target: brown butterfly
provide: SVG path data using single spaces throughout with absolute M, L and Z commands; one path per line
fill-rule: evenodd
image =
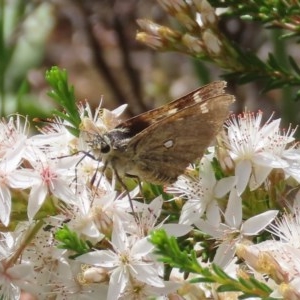
M 200 88 L 170 103 L 127 120 L 120 124 L 112 130 L 102 134 L 95 134 L 89 144 L 95 158 L 103 161 L 105 167 L 110 167 L 121 182 L 121 176 L 133 176 L 151 183 L 160 184 L 169 184 L 174 182 L 179 175 L 183 173 L 187 166 L 197 158 L 201 158 L 207 148 L 222 126 L 223 122 L 229 116 L 229 106 L 234 100 L 234 96 L 225 93 L 226 81 L 216 81 Z

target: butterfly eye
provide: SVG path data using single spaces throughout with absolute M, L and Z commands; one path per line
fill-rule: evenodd
M 111 148 L 110 145 L 106 144 L 108 143 L 102 142 L 101 143 L 101 153 L 108 153 L 109 152 Z

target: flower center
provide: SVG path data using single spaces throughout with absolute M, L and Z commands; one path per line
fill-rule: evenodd
M 51 171 L 52 170 L 48 167 L 44 167 L 46 168 L 43 168 L 41 172 L 41 177 L 43 178 L 44 184 L 45 182 L 48 186 L 52 181 L 52 180 L 57 178 L 57 175 Z

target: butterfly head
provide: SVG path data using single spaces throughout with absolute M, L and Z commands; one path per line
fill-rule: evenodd
M 87 143 L 92 151 L 94 156 L 98 159 L 107 157 L 111 155 L 113 151 L 118 151 L 122 152 L 126 151 L 127 144 L 130 139 L 127 134 L 127 132 L 122 129 L 117 129 L 109 131 L 103 134 L 97 133 L 89 136 L 87 140 Z
M 88 144 L 94 155 L 97 158 L 101 156 L 104 156 L 110 153 L 112 149 L 112 144 L 110 138 L 105 133 L 104 135 L 96 134 L 88 142 Z

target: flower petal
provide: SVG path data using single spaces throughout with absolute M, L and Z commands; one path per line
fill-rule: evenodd
M 276 210 L 270 210 L 263 213 L 250 218 L 244 222 L 242 226 L 242 230 L 243 234 L 248 235 L 255 235 L 257 234 L 271 223 L 274 219 L 278 213 L 278 211 Z
M 236 181 L 236 186 L 238 193 L 238 195 L 241 195 L 245 189 L 249 181 L 249 180 L 251 173 L 251 162 L 248 160 L 243 160 L 239 162 L 238 162 L 235 169 Z
M 114 300 L 119 299 L 120 293 L 123 291 L 127 284 L 128 280 L 128 276 L 124 276 L 124 272 L 122 272 L 122 270 L 118 268 L 119 269 L 114 270 L 110 277 L 109 287 L 108 291 L 107 300 Z
M 36 173 L 33 169 L 23 169 L 21 170 L 16 170 L 10 174 L 8 175 L 9 185 L 13 188 L 20 188 L 24 189 L 40 183 L 41 179 L 40 175 Z
M 214 263 L 223 268 L 224 268 L 230 263 L 234 256 L 235 252 L 235 244 L 226 242 L 225 242 L 221 244 L 220 244 L 216 252 L 216 254 L 213 261 Z
M 169 223 L 171 224 L 165 224 L 160 227 L 165 230 L 168 235 L 173 235 L 171 236 L 179 237 L 184 235 L 190 232 L 193 228 L 192 226 L 181 224 L 173 224 Z
M 283 168 L 288 167 L 288 163 L 284 160 L 279 157 L 278 155 L 274 154 L 269 151 L 270 152 L 261 152 L 253 157 L 252 159 L 253 163 L 259 165 L 271 168 Z
M 250 179 L 250 184 L 249 182 L 250 190 L 252 191 L 258 188 L 265 180 L 272 170 L 272 167 L 266 167 L 255 165 L 253 168 L 253 173 Z
M 9 222 L 10 222 L 11 204 L 11 196 L 10 191 L 7 186 L 3 185 L 1 186 L 0 187 L 0 219 L 4 226 L 8 226 Z
M 202 232 L 207 234 L 215 238 L 221 238 L 223 234 L 219 229 L 219 226 L 214 226 L 207 221 L 203 220 L 204 219 L 199 219 L 193 224 L 198 228 L 202 231 Z
M 182 209 L 179 221 L 180 224 L 190 225 L 192 224 L 202 216 L 204 212 L 204 206 L 202 205 L 198 199 L 189 199 L 184 205 Z
M 52 185 L 49 186 L 52 193 L 61 200 L 68 204 L 76 204 L 76 199 L 75 195 L 71 190 L 69 184 L 60 180 L 54 180 Z
M 45 200 L 45 198 L 48 192 L 46 185 L 42 184 L 38 185 L 36 185 L 32 187 L 29 197 L 28 202 L 27 212 L 29 220 L 32 220 L 44 202 Z
M 220 198 L 224 197 L 233 187 L 236 181 L 235 176 L 229 176 L 231 177 L 227 177 L 223 178 L 217 182 L 217 183 L 214 190 L 215 194 L 215 197 Z
M 34 275 L 33 270 L 33 266 L 29 264 L 20 264 L 12 267 L 7 270 L 7 273 L 13 280 L 18 279 L 24 279 L 31 276 L 32 275 Z
M 137 279 L 148 284 L 152 286 L 160 287 L 164 287 L 164 283 L 162 279 L 160 278 L 155 265 L 147 265 L 144 264 L 140 265 L 135 265 L 135 271 L 137 271 L 137 275 L 139 276 L 135 276 L 136 278 Z M 130 273 L 134 276 L 133 272 Z
M 239 228 L 242 222 L 242 202 L 235 189 L 233 189 L 230 194 L 225 213 L 225 221 L 228 226 L 235 228 Z
M 119 260 L 116 254 L 111 251 L 107 250 L 100 250 L 92 252 L 91 252 L 81 255 L 76 258 L 76 260 L 80 261 L 80 262 L 95 266 L 106 267 L 111 268 L 116 266 L 119 264 Z
M 148 241 L 148 237 L 146 237 L 144 238 L 139 240 L 135 242 L 131 249 L 131 254 L 134 255 L 139 258 L 148 254 L 151 252 L 154 247 L 155 246 Z
M 209 203 L 207 207 L 206 214 L 207 219 L 209 222 L 211 224 L 217 227 L 221 222 L 220 209 L 218 205 L 217 201 L 213 201 Z

